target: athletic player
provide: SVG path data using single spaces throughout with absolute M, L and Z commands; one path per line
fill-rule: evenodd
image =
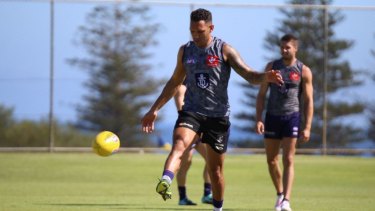
M 183 108 L 180 112 L 174 128 L 172 149 L 166 160 L 162 177 L 155 190 L 161 195 L 164 200 L 170 199 L 172 194 L 170 188 L 173 179 L 180 166 L 182 157 L 185 152 L 190 149 L 196 136 L 200 136 L 203 143 L 209 144 L 206 148 L 207 152 L 207 163 L 211 180 L 214 210 L 218 211 L 222 210 L 224 195 L 224 182 L 223 167 L 229 132 L 230 123 L 229 116 L 230 111 L 227 90 L 231 69 L 232 68 L 242 77 L 251 83 L 258 84 L 265 82 L 272 82 L 281 84 L 283 82 L 280 74 L 273 70 L 263 73 L 256 72 L 246 65 L 237 51 L 232 47 L 220 39 L 211 35 L 214 29 L 211 12 L 204 9 L 197 9 L 191 13 L 190 20 L 190 32 L 193 40 L 180 47 L 177 56 L 177 63 L 173 74 L 166 84 L 162 92 L 150 109 L 141 120 L 142 124 L 142 130 L 147 133 L 153 132 L 154 128 L 154 123 L 157 117 L 158 112 L 166 102 L 170 100 L 175 94 L 178 87 L 186 80 L 186 91 Z
M 206 160 L 206 144 L 201 143 L 200 139 L 198 136 L 197 139 L 193 142 L 195 142 L 191 148 L 191 150 L 187 150 L 184 154 L 181 161 L 181 165 L 176 178 L 177 178 L 178 190 L 180 199 L 179 200 L 179 205 L 198 205 L 192 201 L 187 197 L 186 190 L 186 181 L 187 173 L 192 163 L 192 160 L 194 149 Z M 203 196 L 201 200 L 201 203 L 212 204 L 211 184 L 207 167 L 206 162 L 203 171 L 204 187 Z M 177 110 L 181 112 L 184 102 L 184 97 L 186 90 L 186 86 L 183 84 L 179 86 L 179 87 L 174 97 L 175 102 Z
M 303 142 L 307 142 L 310 137 L 310 132 L 313 115 L 313 95 L 312 74 L 310 68 L 305 65 L 295 57 L 298 49 L 298 39 L 292 35 L 288 34 L 282 37 L 280 41 L 281 59 L 273 61 L 267 64 L 265 71 L 274 69 L 279 70 L 285 83 L 281 86 L 268 83 L 263 83 L 260 88 L 258 93 L 256 105 L 256 117 L 257 121 L 256 128 L 257 133 L 264 134 L 264 140 L 268 166 L 269 172 L 277 193 L 277 199 L 275 205 L 275 210 L 291 211 L 290 202 L 292 187 L 294 179 L 294 158 L 297 140 L 299 136 Z M 265 100 L 268 89 L 270 89 L 270 94 L 268 99 L 265 123 L 262 120 L 262 115 L 265 104 Z M 282 147 L 282 151 L 283 173 L 281 173 L 278 161 L 279 148 Z M 301 112 L 304 116 L 304 124 L 300 132 L 300 126 Z

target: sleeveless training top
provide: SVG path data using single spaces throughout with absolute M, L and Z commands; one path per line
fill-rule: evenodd
M 300 111 L 300 103 L 302 87 L 301 85 L 302 77 L 302 71 L 303 63 L 298 60 L 291 66 L 285 66 L 282 59 L 274 60 L 273 64 L 272 69 L 280 71 L 284 81 L 284 83 L 281 87 L 273 83 L 270 83 L 270 94 L 268 100 L 267 108 L 267 112 L 273 115 L 286 115 Z
M 186 76 L 185 80 L 187 89 L 185 93 L 184 104 L 182 110 L 195 112 L 210 117 L 222 117 L 229 116 L 230 110 L 228 99 L 227 89 L 231 70 L 229 63 L 225 62 L 222 53 L 222 49 L 225 42 L 220 39 L 213 37 L 211 44 L 206 48 L 200 48 L 195 45 L 193 41 L 188 42 L 184 47 L 184 52 L 182 60 L 186 72 Z

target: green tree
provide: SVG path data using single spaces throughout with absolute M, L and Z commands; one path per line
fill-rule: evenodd
M 369 115 L 370 113 L 369 118 L 369 123 L 368 138 L 374 142 L 375 144 L 375 112 L 374 103 L 371 103 L 371 106 L 368 107 Z
M 253 85 L 246 82 L 241 82 L 240 85 L 244 91 L 244 97 L 241 101 L 242 105 L 243 103 L 247 109 L 235 114 L 234 116 L 239 122 L 236 126 L 240 131 L 245 132 L 249 135 L 247 139 L 241 140 L 236 140 L 234 144 L 238 147 L 263 147 L 263 138 L 255 132 L 256 116 L 256 99 L 259 87 L 258 85 Z
M 89 91 L 84 97 L 85 104 L 78 106 L 79 120 L 77 125 L 81 128 L 93 131 L 109 130 L 117 134 L 122 141 L 122 146 L 144 146 L 150 144 L 147 136 L 142 134 L 139 126 L 142 112 L 150 105 L 150 100 L 148 97 L 154 93 L 161 84 L 161 81 L 151 77 L 148 73 L 152 66 L 145 62 L 152 55 L 147 51 L 157 43 L 154 39 L 154 35 L 159 30 L 159 25 L 155 23 L 151 23 L 151 19 L 148 14 L 149 8 L 145 6 L 139 7 L 116 4 L 112 6 L 100 6 L 96 7 L 87 16 L 86 23 L 79 28 L 79 44 L 83 46 L 88 54 L 88 58 L 74 58 L 70 60 L 70 63 L 78 66 L 89 73 L 89 79 L 85 84 Z
M 2 105 L 0 105 L 0 147 L 49 147 L 49 121 L 45 119 L 38 121 L 26 120 L 16 121 L 13 114 L 13 108 L 9 108 Z M 54 121 L 55 129 L 55 145 L 63 147 L 87 147 L 91 146 L 91 143 L 94 138 L 94 134 L 84 134 L 74 128 L 70 125 L 64 125 L 58 124 Z
M 374 142 L 375 144 L 375 104 L 374 102 L 370 102 L 368 105 L 367 110 L 368 108 L 369 113 L 368 117 L 370 125 L 369 126 L 368 134 L 368 138 Z M 374 49 L 370 51 L 372 55 L 375 59 L 375 51 Z M 372 73 L 372 79 L 374 83 L 375 81 L 375 73 Z
M 0 105 L 0 143 L 2 143 L 6 142 L 8 134 L 9 128 L 11 128 L 15 123 L 13 117 L 13 108 L 8 108 L 3 105 Z
M 308 147 L 320 147 L 322 143 L 323 105 L 323 98 L 324 88 L 323 83 L 324 67 L 325 13 L 325 9 L 316 9 L 289 8 L 279 10 L 285 18 L 280 20 L 279 25 L 274 32 L 268 32 L 265 41 L 265 48 L 274 53 L 273 57 L 267 59 L 271 60 L 280 58 L 279 41 L 280 37 L 287 33 L 293 34 L 299 38 L 299 51 L 297 57 L 303 62 L 311 68 L 314 78 L 314 116 L 311 141 L 303 146 Z M 327 82 L 327 94 L 332 95 L 343 89 L 361 85 L 361 82 L 355 78 L 361 72 L 352 69 L 348 61 L 342 59 L 341 54 L 352 46 L 353 42 L 348 40 L 338 39 L 333 29 L 338 24 L 344 20 L 344 16 L 338 11 L 327 11 L 328 17 L 328 70 L 326 74 Z M 327 142 L 328 147 L 341 147 L 354 142 L 363 140 L 363 131 L 350 125 L 343 125 L 340 120 L 350 115 L 362 113 L 364 109 L 363 103 L 359 102 L 350 102 L 343 100 L 340 101 L 327 99 L 327 106 L 328 110 L 327 119 Z M 288 3 L 294 4 L 317 5 L 329 5 L 332 1 L 322 0 L 293 0 Z

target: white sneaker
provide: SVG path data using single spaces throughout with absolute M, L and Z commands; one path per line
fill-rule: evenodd
M 283 198 L 284 200 L 284 196 L 282 193 L 281 195 L 277 195 L 275 205 L 275 211 L 281 211 L 281 206 Z
M 284 200 L 283 202 L 282 200 L 281 207 L 281 211 L 292 211 L 291 207 L 290 206 L 290 202 L 286 200 Z

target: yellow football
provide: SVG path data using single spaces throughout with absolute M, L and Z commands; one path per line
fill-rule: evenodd
M 98 133 L 92 145 L 93 151 L 97 154 L 104 157 L 111 155 L 115 153 L 119 150 L 120 144 L 120 140 L 117 135 L 109 131 L 103 131 L 99 133 Z

